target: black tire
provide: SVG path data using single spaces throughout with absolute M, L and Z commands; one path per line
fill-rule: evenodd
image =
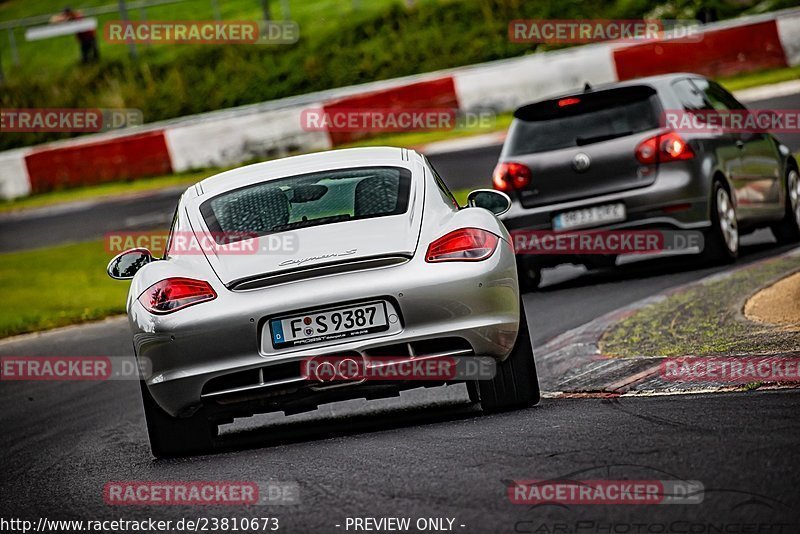
M 738 258 L 739 250 L 739 235 L 735 212 L 729 189 L 720 181 L 716 180 L 713 185 L 710 204 L 711 228 L 704 232 L 704 246 L 701 256 L 705 262 L 714 265 L 734 262 Z M 728 225 L 733 223 L 733 229 L 736 233 L 735 244 L 732 249 L 726 238 L 726 226 L 720 216 L 720 191 L 725 197 L 729 205 L 729 209 L 733 211 L 732 222 L 729 216 L 726 220 Z M 723 207 L 723 211 L 730 212 Z
M 780 222 L 770 226 L 778 244 L 791 244 L 800 242 L 800 177 L 796 169 L 790 167 L 786 174 L 786 195 L 785 216 Z
M 497 362 L 497 371 L 493 380 L 478 381 L 481 406 L 484 412 L 493 413 L 530 407 L 538 403 L 540 399 L 540 392 L 530 335 L 527 324 L 527 319 L 522 302 L 520 302 L 520 325 L 516 341 L 510 355 L 502 362 Z
M 480 400 L 480 396 L 477 381 L 469 381 L 466 382 L 469 399 L 472 404 L 477 404 Z
M 157 458 L 197 454 L 208 451 L 212 447 L 216 426 L 210 423 L 204 411 L 201 409 L 189 418 L 178 418 L 172 417 L 161 409 L 151 395 L 144 381 L 140 380 L 141 391 L 145 416 L 152 453 Z
M 525 293 L 535 291 L 538 289 L 541 281 L 541 268 L 526 259 L 518 261 L 517 267 L 520 291 L 521 293 Z
M 587 269 L 596 269 L 611 268 L 616 267 L 617 255 L 599 255 L 594 257 L 590 260 L 584 263 Z

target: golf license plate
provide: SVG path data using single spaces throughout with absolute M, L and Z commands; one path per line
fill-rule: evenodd
M 273 347 L 277 349 L 340 339 L 344 339 L 388 330 L 389 326 L 387 315 L 386 302 L 377 301 L 364 304 L 354 305 L 317 312 L 280 318 L 271 319 L 269 324 Z
M 626 217 L 626 209 L 624 203 L 614 203 L 561 213 L 554 217 L 553 222 L 553 229 L 558 230 L 585 228 L 615 222 L 625 221 Z

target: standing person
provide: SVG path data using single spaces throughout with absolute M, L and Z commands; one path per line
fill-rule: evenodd
M 80 46 L 82 61 L 85 64 L 96 62 L 99 58 L 99 50 L 97 45 L 96 34 L 95 30 L 87 30 L 76 34 Z M 60 22 L 80 20 L 84 18 L 80 12 L 69 7 L 65 7 L 61 14 L 51 19 L 51 22 Z

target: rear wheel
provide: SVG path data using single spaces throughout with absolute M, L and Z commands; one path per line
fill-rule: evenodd
M 140 384 L 147 427 L 152 453 L 156 458 L 201 453 L 210 449 L 212 445 L 216 427 L 210 423 L 202 408 L 189 418 L 175 418 L 163 411 L 153 398 L 145 382 L 140 379 Z
M 520 324 L 517 338 L 511 353 L 505 361 L 497 363 L 496 375 L 493 379 L 478 382 L 481 406 L 485 412 L 490 413 L 524 408 L 537 404 L 540 398 L 540 393 L 531 340 L 527 324 L 527 319 L 522 302 L 520 302 Z
M 480 401 L 480 397 L 478 388 L 477 381 L 470 381 L 466 383 L 469 399 L 472 404 L 476 404 Z
M 776 239 L 779 244 L 788 244 L 800 241 L 800 177 L 796 169 L 790 167 L 786 177 L 786 210 L 784 218 L 778 223 L 771 226 L 772 231 Z
M 518 262 L 517 268 L 520 290 L 523 293 L 537 290 L 541 282 L 541 268 L 537 266 L 532 262 L 525 259 Z
M 706 261 L 713 264 L 733 262 L 738 257 L 739 249 L 739 234 L 735 208 L 728 189 L 719 181 L 714 181 L 711 211 L 711 229 L 705 232 L 705 240 L 703 256 Z
M 617 256 L 615 255 L 599 255 L 592 258 L 588 261 L 583 264 L 588 268 L 586 269 L 593 269 L 612 268 L 616 266 Z

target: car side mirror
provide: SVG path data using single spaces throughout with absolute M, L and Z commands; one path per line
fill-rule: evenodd
M 469 193 L 467 199 L 468 203 L 468 207 L 478 207 L 486 209 L 499 216 L 507 212 L 511 206 L 511 200 L 509 196 L 502 192 L 490 189 L 479 189 Z
M 124 251 L 113 258 L 109 263 L 107 267 L 107 274 L 112 278 L 118 280 L 129 280 L 145 265 L 155 260 L 148 249 L 140 248 L 135 248 Z

